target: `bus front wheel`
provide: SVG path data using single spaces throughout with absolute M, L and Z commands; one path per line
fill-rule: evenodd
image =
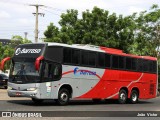
M 63 106 L 68 104 L 69 102 L 70 95 L 68 90 L 64 88 L 60 89 L 60 90 L 58 94 L 58 99 L 54 100 L 57 102 L 55 103 L 59 103 L 58 104 Z

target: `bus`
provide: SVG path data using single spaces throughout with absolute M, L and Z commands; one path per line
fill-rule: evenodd
M 129 102 L 134 104 L 140 99 L 146 99 L 155 98 L 157 95 L 158 84 L 157 63 L 157 58 L 149 56 L 140 56 L 128 54 L 125 53 L 121 50 L 110 48 L 98 46 L 78 44 L 69 45 L 65 44 L 57 43 L 34 43 L 30 44 L 26 44 L 20 45 L 16 47 L 15 52 L 12 58 L 8 57 L 3 59 L 1 62 L 1 69 L 3 69 L 6 61 L 11 60 L 10 73 L 8 83 L 8 89 L 7 89 L 9 97 L 27 97 L 31 98 L 34 103 L 40 103 L 44 100 L 48 99 L 52 99 L 56 101 L 59 105 L 67 105 L 71 99 L 91 99 L 96 102 L 107 99 L 116 99 L 122 104 Z

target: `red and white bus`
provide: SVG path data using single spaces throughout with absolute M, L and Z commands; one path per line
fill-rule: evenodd
M 157 58 L 148 56 L 139 56 L 123 53 L 123 51 L 115 49 L 103 47 L 88 45 L 83 45 L 77 44 L 71 45 L 56 43 L 41 43 L 36 44 L 26 44 L 17 46 L 13 58 L 6 58 L 1 61 L 1 68 L 3 69 L 4 65 L 7 60 L 11 60 L 11 64 L 10 73 L 8 84 L 8 95 L 11 97 L 30 97 L 34 102 L 39 103 L 46 99 L 54 99 L 58 104 L 63 105 L 67 105 L 71 97 L 73 99 L 84 98 L 91 99 L 94 101 L 99 101 L 103 99 L 118 99 L 119 103 L 126 103 L 128 100 L 132 103 L 136 103 L 140 99 L 146 99 L 155 98 L 157 94 L 158 81 L 157 66 Z

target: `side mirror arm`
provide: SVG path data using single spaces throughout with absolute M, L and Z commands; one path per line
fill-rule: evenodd
M 36 59 L 35 64 L 35 69 L 38 71 L 40 67 L 40 61 L 44 59 L 44 57 L 42 56 L 40 56 Z
M 11 60 L 11 57 L 7 57 L 5 58 L 1 61 L 0 68 L 1 70 L 5 70 L 4 69 L 5 62 Z

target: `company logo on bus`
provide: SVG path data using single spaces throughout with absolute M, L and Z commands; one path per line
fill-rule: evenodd
M 77 67 L 74 69 L 74 75 L 78 76 L 79 75 L 96 75 L 96 72 L 95 71 L 83 70 L 82 70 Z
M 33 53 L 40 53 L 41 51 L 41 49 L 30 49 L 22 48 L 24 49 L 18 48 L 17 48 L 15 52 L 15 55 L 24 54 L 31 53 L 35 54 Z

